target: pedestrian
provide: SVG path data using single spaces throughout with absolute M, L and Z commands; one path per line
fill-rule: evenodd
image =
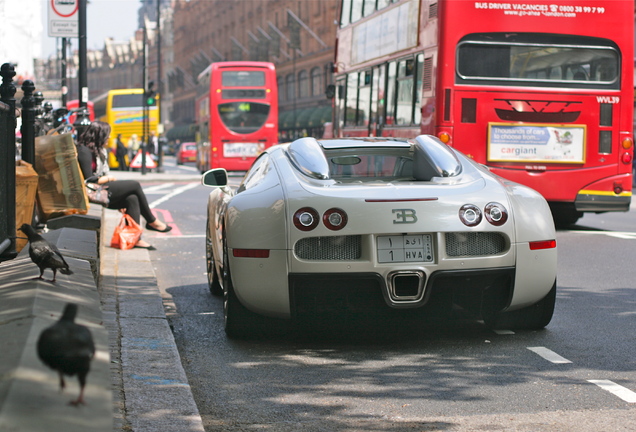
M 109 170 L 106 145 L 110 134 L 110 124 L 99 121 L 94 121 L 86 129 L 79 138 L 77 144 L 78 161 L 83 175 L 86 181 L 108 186 L 110 202 L 106 208 L 126 211 L 139 225 L 141 215 L 146 221 L 146 229 L 159 232 L 168 232 L 173 228 L 158 220 L 153 214 L 141 186 L 136 180 L 118 180 L 109 174 Z M 140 238 L 135 247 L 156 250 L 153 246 Z
M 127 171 L 128 169 L 126 158 L 128 151 L 127 147 L 124 144 L 121 138 L 121 134 L 118 134 L 116 140 L 116 156 L 119 167 L 119 170 L 123 171 Z
M 128 144 L 129 160 L 132 161 L 137 153 L 140 147 L 140 143 L 137 134 L 132 134 L 127 144 Z

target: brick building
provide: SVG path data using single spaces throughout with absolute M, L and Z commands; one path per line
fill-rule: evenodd
M 326 85 L 332 84 L 332 68 L 340 0 L 173 0 L 169 5 L 163 0 L 159 33 L 155 22 L 145 21 L 148 35 L 148 52 L 147 65 L 148 79 L 155 82 L 161 94 L 162 122 L 169 138 L 190 139 L 194 137 L 194 120 L 195 92 L 197 77 L 211 62 L 235 60 L 270 61 L 276 65 L 279 85 L 279 129 L 283 138 L 303 134 L 321 136 L 324 122 L 331 120 L 331 101 L 325 98 Z M 106 38 L 102 50 L 91 50 L 87 53 L 89 98 L 93 99 L 110 89 L 142 87 L 143 73 L 143 30 L 139 30 L 127 41 L 116 41 Z M 39 62 L 39 76 L 49 82 L 59 83 L 59 60 L 52 58 Z M 77 70 L 78 60 L 76 50 L 68 59 L 68 74 L 69 100 L 77 98 Z M 158 68 L 158 43 L 161 48 L 161 81 L 157 84 Z M 149 10 L 155 10 L 154 2 L 147 4 Z
M 168 130 L 168 138 L 175 138 L 191 133 L 194 120 L 194 102 L 197 77 L 211 62 L 234 60 L 270 61 L 276 65 L 279 85 L 279 128 L 283 137 L 302 134 L 321 135 L 324 122 L 331 119 L 331 101 L 325 98 L 325 87 L 332 82 L 332 68 L 339 4 L 338 0 L 295 1 L 291 0 L 249 0 L 236 2 L 223 0 L 178 0 L 173 3 L 172 21 L 169 25 L 172 29 L 172 57 L 169 61 L 163 61 L 167 93 L 171 101 L 168 118 L 174 131 Z

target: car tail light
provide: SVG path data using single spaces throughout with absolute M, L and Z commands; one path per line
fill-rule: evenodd
M 269 258 L 270 251 L 267 249 L 233 249 L 233 257 L 252 258 Z
M 504 206 L 496 202 L 491 202 L 486 205 L 484 211 L 485 216 L 488 222 L 496 226 L 501 226 L 507 221 L 508 217 L 508 212 Z
M 536 250 L 547 249 L 556 248 L 556 240 L 543 240 L 545 241 L 540 241 L 530 242 L 529 244 L 530 250 Z
M 624 138 L 621 143 L 623 148 L 626 149 L 626 150 L 631 148 L 633 144 L 632 139 L 628 138 Z
M 309 231 L 314 229 L 318 224 L 320 219 L 318 212 L 314 209 L 309 207 L 305 207 L 296 211 L 293 217 L 293 222 L 296 227 L 297 228 L 302 231 Z
M 459 213 L 459 218 L 465 225 L 470 227 L 478 225 L 482 219 L 482 214 L 480 208 L 472 204 L 466 204 L 460 208 Z
M 348 221 L 348 217 L 346 213 L 341 209 L 337 208 L 333 208 L 326 211 L 323 215 L 323 223 L 328 229 L 336 231 L 341 229 L 345 227 Z

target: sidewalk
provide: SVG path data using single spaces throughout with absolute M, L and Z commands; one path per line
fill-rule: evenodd
M 55 243 L 66 258 L 74 274 L 65 276 L 58 272 L 56 284 L 33 279 L 40 271 L 30 260 L 27 245 L 15 260 L 0 263 L 0 340 L 3 348 L 0 352 L 0 431 L 84 432 L 88 431 L 183 432 L 204 430 L 167 320 L 148 251 L 141 249 L 123 251 L 109 247 L 110 237 L 121 216 L 118 211 L 92 206 L 87 217 L 73 217 L 49 222 L 49 228 L 56 227 L 43 235 L 51 242 Z M 68 402 L 77 396 L 79 389 L 77 377 L 66 377 L 67 387 L 61 394 L 57 374 L 41 363 L 36 354 L 36 342 L 41 331 L 59 319 L 65 303 L 69 301 L 79 303 L 78 323 L 89 326 L 96 344 L 96 352 L 87 381 L 85 396 L 88 405 L 77 407 L 69 406 Z M 197 181 L 200 175 L 172 175 L 161 173 L 113 172 L 118 179 L 132 178 L 147 181 Z M 48 269 L 43 276 L 49 280 L 53 273 Z

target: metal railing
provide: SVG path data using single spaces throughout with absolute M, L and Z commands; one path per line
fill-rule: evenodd
M 16 74 L 15 69 L 11 64 L 5 63 L 0 68 L 0 74 L 2 81 L 0 88 L 0 184 L 6 185 L 0 189 L 0 261 L 12 259 L 17 255 L 15 238 L 16 234 L 16 170 L 15 166 L 16 158 L 15 130 L 16 126 L 16 106 L 14 97 L 16 89 L 12 79 Z
M 23 97 L 20 102 L 20 110 L 16 110 L 16 102 L 15 98 L 16 88 L 12 78 L 16 75 L 14 65 L 5 62 L 0 68 L 0 74 L 2 81 L 0 88 L 0 185 L 6 185 L 0 189 L 0 262 L 12 259 L 17 256 L 16 241 L 16 166 L 17 155 L 16 136 L 17 116 L 21 116 L 21 159 L 34 166 L 35 161 L 35 137 L 45 133 L 47 125 L 43 121 L 42 92 L 35 92 L 35 84 L 30 80 L 25 80 L 22 85 Z

